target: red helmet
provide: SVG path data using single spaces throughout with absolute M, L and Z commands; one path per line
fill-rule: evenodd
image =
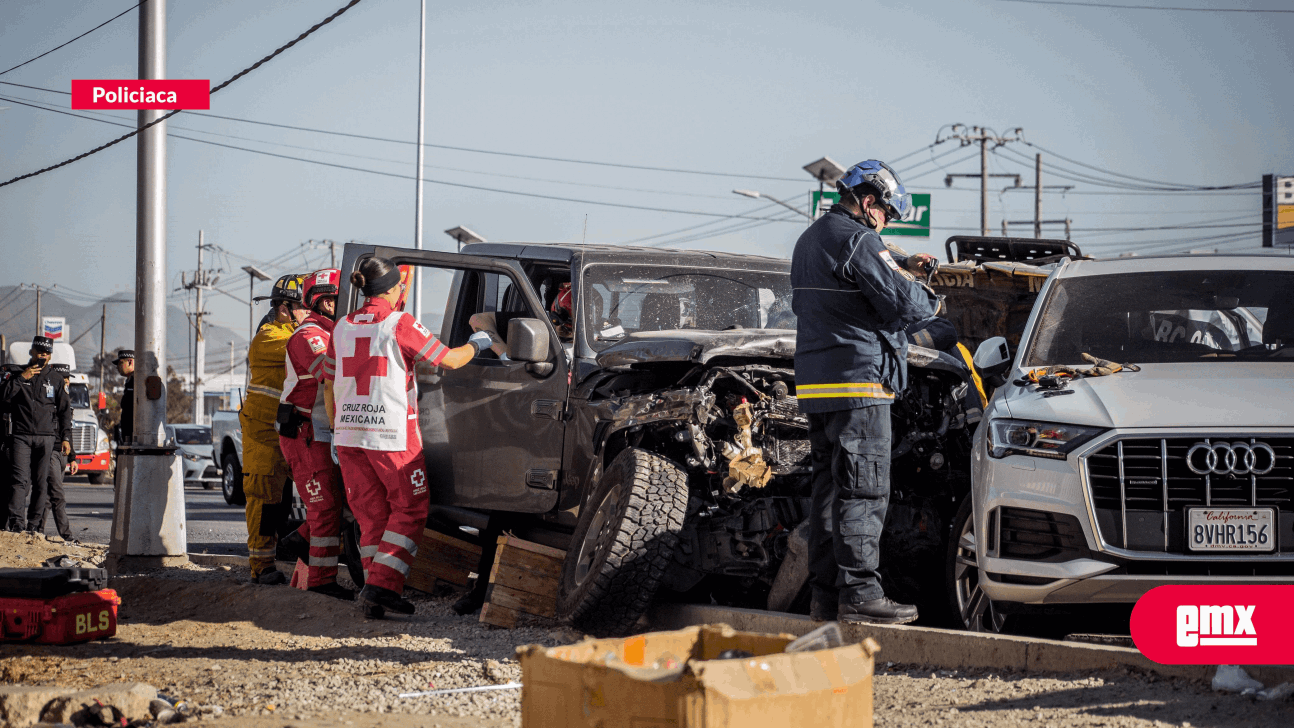
M 319 298 L 327 296 L 338 296 L 341 270 L 334 268 L 320 270 L 305 276 L 303 303 L 307 308 L 313 309 Z
M 558 292 L 550 307 L 549 317 L 555 328 L 556 327 L 573 325 L 571 282 L 564 282 L 559 285 Z

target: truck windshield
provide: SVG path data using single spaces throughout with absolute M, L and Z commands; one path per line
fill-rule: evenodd
M 1209 271 L 1152 272 L 1063 278 L 1055 282 L 1040 315 L 1024 366 L 1083 365 L 1082 353 L 1122 363 L 1164 363 L 1229 360 L 1294 362 L 1294 273 L 1279 271 Z
M 175 439 L 177 444 L 188 444 L 199 445 L 212 443 L 211 432 L 209 428 L 205 427 L 175 427 Z
M 609 264 L 593 264 L 583 271 L 583 319 L 589 333 L 587 339 L 594 349 L 603 349 L 630 333 L 687 329 L 710 330 L 751 329 L 796 329 L 796 320 L 791 311 L 790 273 L 653 266 L 628 266 Z
M 90 407 L 90 396 L 88 384 L 82 383 L 70 383 L 68 389 L 70 402 L 70 406 L 74 409 L 86 409 Z

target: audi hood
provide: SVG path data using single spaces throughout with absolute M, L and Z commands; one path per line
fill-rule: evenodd
M 1120 372 L 1109 376 L 1072 380 L 1067 387 L 1068 393 L 1046 396 L 1042 390 L 1008 384 L 999 390 L 1011 418 L 1111 428 L 1166 427 L 1289 427 L 1294 424 L 1294 362 L 1227 363 L 1143 364 L 1141 372 Z

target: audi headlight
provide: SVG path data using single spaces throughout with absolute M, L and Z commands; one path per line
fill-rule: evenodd
M 1018 454 L 1062 460 L 1066 459 L 1067 454 L 1095 437 L 1102 432 L 1100 428 L 1020 420 L 1000 419 L 991 421 L 989 432 L 989 453 L 992 457 L 1001 458 L 1011 454 Z

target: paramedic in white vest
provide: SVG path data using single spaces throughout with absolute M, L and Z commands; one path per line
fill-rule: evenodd
M 329 340 L 324 366 L 325 401 L 333 426 L 333 435 L 348 501 L 361 531 L 359 547 L 367 581 L 355 600 L 364 616 L 381 619 L 387 610 L 412 615 L 415 606 L 402 597 L 403 586 L 416 554 L 429 509 L 429 492 L 417 411 L 417 395 L 414 383 L 415 365 L 420 361 L 451 369 L 461 368 L 491 343 L 487 333 L 474 334 L 466 345 L 450 350 L 410 314 L 393 308 L 405 291 L 398 267 L 385 258 L 374 257 L 362 261 L 349 280 L 367 299 L 362 307 L 338 321 Z

